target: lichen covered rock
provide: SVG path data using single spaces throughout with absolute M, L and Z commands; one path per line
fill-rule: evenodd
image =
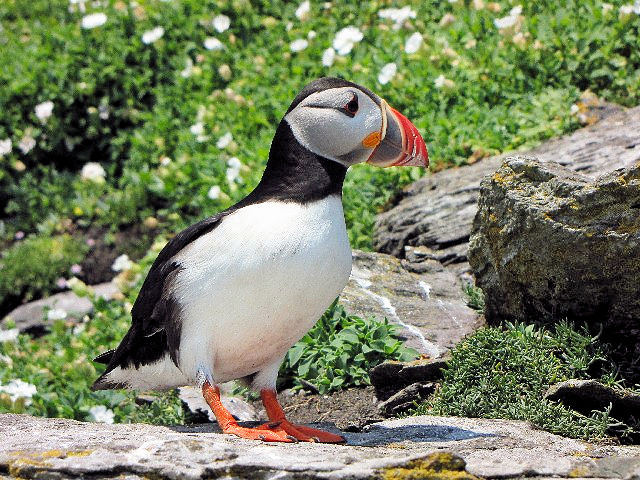
M 619 169 L 595 179 L 550 162 L 543 163 L 533 158 L 509 156 L 495 173 L 483 180 L 468 253 L 478 286 L 484 289 L 487 321 L 509 320 L 532 321 L 568 319 L 577 323 L 604 324 L 606 337 L 633 341 L 636 359 L 640 350 L 640 185 L 640 163 L 629 168 Z

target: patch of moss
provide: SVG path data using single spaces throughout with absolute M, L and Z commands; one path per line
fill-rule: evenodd
M 66 234 L 53 237 L 41 236 L 30 237 L 14 245 L 5 251 L 0 259 L 0 317 L 19 304 L 45 295 L 54 290 L 56 280 L 60 277 L 68 277 L 70 268 L 73 264 L 81 262 L 89 247 L 83 242 Z
M 424 458 L 412 460 L 404 466 L 387 468 L 382 473 L 383 480 L 478 480 L 479 478 L 465 471 L 466 463 L 462 458 L 449 452 L 437 452 L 431 454 Z
M 18 457 L 8 463 L 9 474 L 13 477 L 19 478 L 26 473 L 25 470 L 32 470 L 34 467 L 39 468 L 47 468 L 51 466 L 46 459 L 59 458 L 61 459 L 71 457 L 83 457 L 91 454 L 94 450 L 71 451 L 56 449 L 39 452 L 25 452 L 23 451 L 13 452 L 13 456 Z

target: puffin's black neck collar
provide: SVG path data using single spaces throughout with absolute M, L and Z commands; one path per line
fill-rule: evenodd
M 322 157 L 309 151 L 300 144 L 294 136 L 288 123 L 283 119 L 278 127 L 272 143 L 268 162 L 261 181 L 251 194 L 245 198 L 245 204 L 256 203 L 267 200 L 277 200 L 307 203 L 322 199 L 330 195 L 341 195 L 343 183 L 346 174 L 347 168 L 336 162 Z

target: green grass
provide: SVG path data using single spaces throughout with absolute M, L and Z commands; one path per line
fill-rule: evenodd
M 618 421 L 610 417 L 608 411 L 595 411 L 589 416 L 582 415 L 557 403 L 546 400 L 542 397 L 550 385 L 572 378 L 593 378 L 593 370 L 599 371 L 606 362 L 606 351 L 598 342 L 597 338 L 576 330 L 564 323 L 559 323 L 553 331 L 522 324 L 483 328 L 466 339 L 454 348 L 451 359 L 444 371 L 444 380 L 435 395 L 415 410 L 413 414 L 425 414 L 526 420 L 548 431 L 570 437 L 594 440 L 605 438 L 609 427 L 619 425 Z M 609 371 L 602 371 L 598 379 L 608 384 L 615 384 L 615 376 Z

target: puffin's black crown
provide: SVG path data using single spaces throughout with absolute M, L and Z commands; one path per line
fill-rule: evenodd
M 374 93 L 368 89 L 362 86 L 338 77 L 321 77 L 306 85 L 297 95 L 289 107 L 286 113 L 288 113 L 293 110 L 296 106 L 311 94 L 333 88 L 350 87 L 356 88 L 369 96 L 378 105 L 380 105 L 381 99 Z

